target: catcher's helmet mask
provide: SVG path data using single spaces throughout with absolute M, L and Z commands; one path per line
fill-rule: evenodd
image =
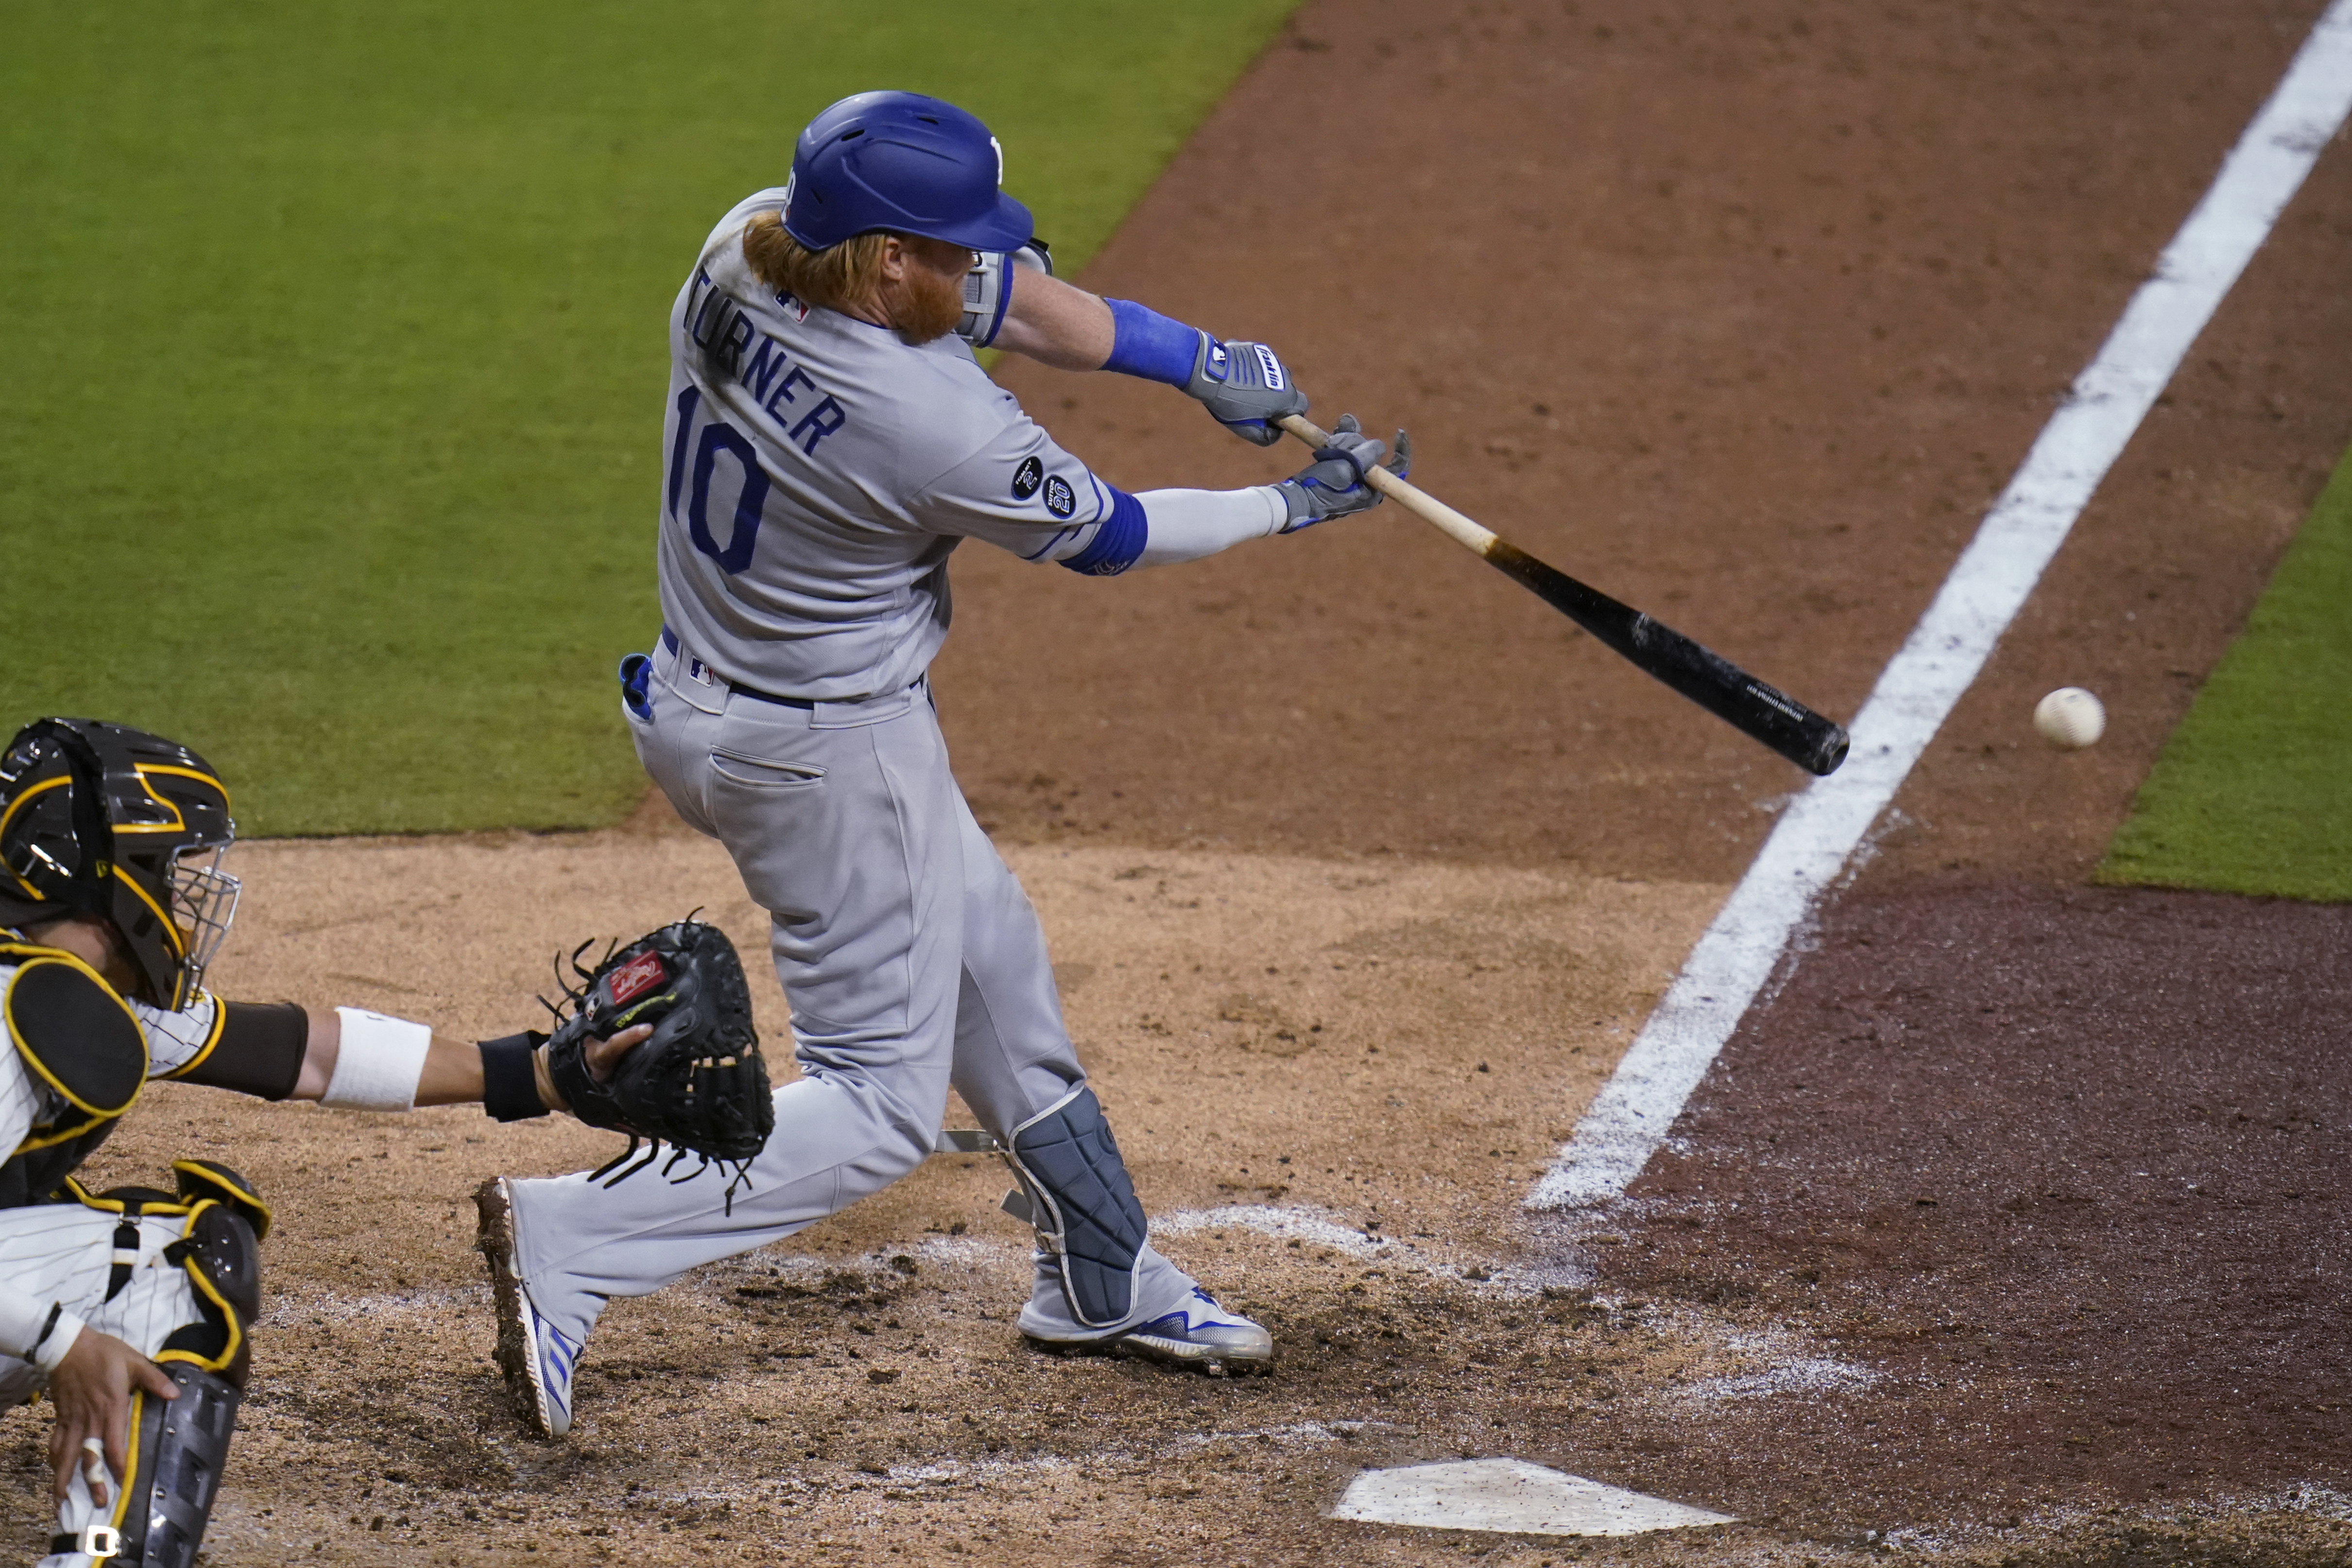
M 1034 229 L 1028 208 L 1002 191 L 1003 163 L 1002 145 L 977 117 L 940 99 L 894 89 L 862 93 L 839 100 L 816 116 L 797 138 L 782 221 L 791 237 L 810 250 L 823 250 L 859 234 L 879 230 L 933 238 L 983 252 L 1010 252 L 1027 243 Z
M 233 921 L 240 884 L 220 864 L 236 834 L 226 788 L 205 759 L 181 744 L 131 727 L 82 719 L 49 718 L 26 725 L 0 753 L 0 923 L 23 927 L 78 915 L 101 920 L 112 930 L 137 976 L 136 998 L 170 1011 L 193 1005 L 207 967 Z

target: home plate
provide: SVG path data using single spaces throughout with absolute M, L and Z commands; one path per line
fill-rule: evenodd
M 1428 1528 L 1579 1536 L 1616 1536 L 1735 1522 L 1734 1518 L 1599 1483 L 1518 1459 L 1492 1458 L 1426 1464 L 1359 1473 L 1329 1517 Z

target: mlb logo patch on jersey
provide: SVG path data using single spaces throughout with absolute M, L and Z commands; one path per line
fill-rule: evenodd
M 687 662 L 687 672 L 688 679 L 698 684 L 708 687 L 715 686 L 717 682 L 716 673 L 696 658 L 688 656 Z
M 1076 502 L 1073 488 L 1058 475 L 1046 479 L 1045 489 L 1045 504 L 1050 513 L 1059 519 L 1067 519 L 1074 513 Z
M 1044 471 L 1042 460 L 1033 454 L 1021 462 L 1012 481 L 1012 493 L 1014 499 L 1025 501 L 1036 493 L 1043 480 Z
M 623 1006 L 660 984 L 667 976 L 659 955 L 651 952 L 641 954 L 614 971 L 609 978 L 612 1004 L 616 1007 Z

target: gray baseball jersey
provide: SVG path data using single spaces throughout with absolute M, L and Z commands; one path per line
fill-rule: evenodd
M 745 220 L 783 204 L 781 187 L 740 203 L 710 234 L 670 316 L 672 365 L 658 545 L 659 594 L 666 620 L 718 673 L 736 684 L 814 700 L 844 700 L 894 692 L 919 679 L 943 640 L 950 616 L 946 561 L 962 537 L 980 537 L 1029 559 L 1066 559 L 1085 550 L 1097 526 L 1134 501 L 1097 480 L 991 381 L 959 337 L 910 346 L 893 331 L 777 295 L 751 273 L 740 247 Z

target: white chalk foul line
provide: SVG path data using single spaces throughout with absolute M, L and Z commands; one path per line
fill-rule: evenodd
M 1851 756 L 1840 773 L 1816 782 L 1785 810 L 1768 841 L 1528 1202 L 1533 1209 L 1589 1205 L 1617 1197 L 1640 1173 L 1784 952 L 1790 938 L 1835 878 L 1983 665 L 2097 487 L 2352 108 L 2352 0 L 2336 0 L 2321 16 L 2269 100 L 2262 108 L 2089 366 L 2082 373 L 1853 723 Z

